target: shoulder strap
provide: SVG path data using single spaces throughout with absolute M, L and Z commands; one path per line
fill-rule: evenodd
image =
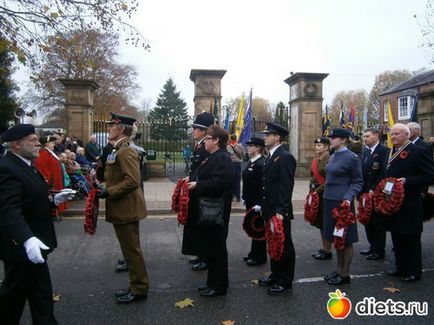
M 325 182 L 325 177 L 323 177 L 320 173 L 318 169 L 318 161 L 316 158 L 312 160 L 311 170 L 314 176 L 320 185 L 323 185 Z

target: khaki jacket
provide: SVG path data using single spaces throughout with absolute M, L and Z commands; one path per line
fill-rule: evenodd
M 105 172 L 106 188 L 109 195 L 106 200 L 106 221 L 111 223 L 120 224 L 129 223 L 143 219 L 147 216 L 145 200 L 143 192 L 140 187 L 141 178 L 140 173 L 140 158 L 136 150 L 129 146 L 129 139 L 125 138 L 115 145 L 112 151 L 116 156 L 113 162 L 107 161 Z

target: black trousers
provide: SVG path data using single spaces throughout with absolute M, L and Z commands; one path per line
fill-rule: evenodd
M 295 251 L 292 239 L 291 232 L 291 221 L 288 219 L 284 219 L 283 224 L 285 237 L 283 254 L 282 259 L 278 261 L 271 259 L 271 273 L 270 278 L 273 283 L 280 285 L 286 288 L 291 288 L 294 277 L 295 261 Z
M 222 291 L 226 292 L 228 285 L 228 260 L 227 249 L 225 255 L 218 257 L 208 257 L 207 260 L 208 267 L 207 282 L 207 287 L 218 291 Z
M 381 255 L 385 253 L 386 233 L 384 223 L 384 217 L 373 213 L 372 217 L 368 224 L 365 227 L 366 234 L 368 241 L 370 244 L 370 250 L 374 253 L 381 254 Z
M 16 262 L 4 261 L 5 277 L 0 288 L 0 324 L 5 325 L 19 324 L 23 309 L 27 300 L 28 300 L 32 318 L 33 324 L 49 325 L 57 323 L 53 313 L 53 307 L 52 286 L 48 266 L 46 262 L 42 264 L 34 264 L 30 261 L 22 262 Z
M 412 275 L 416 277 L 421 277 L 422 273 L 421 242 L 421 234 L 411 235 L 392 233 L 392 240 L 394 248 L 396 269 L 401 272 L 407 275 Z
M 233 183 L 232 194 L 238 199 L 236 200 L 240 200 L 240 191 L 241 171 L 241 163 L 237 163 L 233 162 Z
M 248 253 L 248 257 L 260 263 L 265 262 L 267 261 L 266 240 L 262 240 L 260 241 L 256 240 L 252 240 L 251 243 L 251 249 L 249 255 Z

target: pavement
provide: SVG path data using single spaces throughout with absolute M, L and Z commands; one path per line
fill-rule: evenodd
M 248 266 L 242 260 L 249 250 L 251 242 L 242 229 L 242 213 L 234 211 L 243 207 L 237 203 L 231 216 L 227 245 L 228 249 L 229 290 L 226 296 L 211 298 L 201 297 L 195 288 L 206 283 L 207 271 L 193 272 L 186 256 L 181 254 L 183 227 L 178 225 L 175 214 L 152 213 L 140 223 L 140 235 L 150 282 L 150 290 L 146 300 L 129 305 L 117 305 L 113 294 L 115 290 L 127 288 L 129 275 L 114 273 L 114 267 L 122 254 L 112 226 L 100 218 L 95 236 L 84 234 L 82 213 L 68 215 L 55 224 L 59 247 L 49 256 L 49 263 L 54 293 L 60 295 L 60 301 L 55 303 L 55 316 L 60 324 L 122 325 L 155 324 L 169 325 L 174 324 L 221 324 L 225 321 L 233 321 L 224 324 L 333 324 L 337 322 L 328 313 L 329 294 L 339 288 L 353 304 L 348 317 L 342 321 L 348 324 L 434 324 L 434 297 L 432 293 L 434 280 L 434 222 L 426 222 L 422 239 L 424 271 L 421 282 L 403 283 L 397 278 L 386 276 L 385 271 L 394 265 L 390 234 L 388 234 L 385 260 L 369 261 L 358 252 L 368 247 L 363 226 L 358 225 L 359 242 L 354 244 L 354 255 L 351 267 L 352 283 L 336 287 L 329 285 L 321 278 L 336 269 L 336 255 L 334 251 L 332 260 L 321 261 L 313 259 L 311 253 L 320 247 L 319 231 L 304 221 L 300 204 L 307 189 L 307 180 L 297 179 L 294 194 L 295 218 L 292 222 L 292 233 L 296 254 L 295 279 L 292 292 L 275 298 L 266 294 L 266 288 L 255 285 L 255 280 L 270 273 L 270 263 L 252 268 Z M 149 211 L 160 211 L 167 208 L 174 183 L 163 179 L 145 181 L 145 190 Z M 384 307 L 399 304 L 407 312 L 405 316 L 387 315 Z M 187 298 L 193 300 L 192 306 L 181 309 L 174 304 Z M 30 312 L 27 306 L 20 324 L 31 324 Z M 426 315 L 417 316 L 418 307 L 426 306 Z M 364 309 L 377 315 L 360 316 Z M 0 268 L 0 280 L 5 276 Z
M 144 182 L 144 192 L 147 209 L 149 215 L 171 214 L 171 198 L 177 180 L 174 178 L 152 178 Z M 304 199 L 307 194 L 309 181 L 306 179 L 295 179 L 295 183 L 293 193 L 293 201 L 294 211 L 301 213 L 303 213 L 304 205 Z M 68 208 L 62 215 L 66 217 L 71 216 L 80 216 L 84 215 L 86 200 L 73 200 L 68 203 Z M 232 207 L 232 213 L 241 213 L 246 210 L 241 201 L 237 202 L 234 200 Z M 105 215 L 105 200 L 100 200 L 99 216 Z

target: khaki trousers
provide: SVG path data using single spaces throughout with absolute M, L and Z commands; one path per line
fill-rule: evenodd
M 118 238 L 124 259 L 128 268 L 130 286 L 129 284 L 129 290 L 136 295 L 146 295 L 148 291 L 149 286 L 146 267 L 140 243 L 139 225 L 139 221 L 123 224 L 113 224 L 116 234 Z

